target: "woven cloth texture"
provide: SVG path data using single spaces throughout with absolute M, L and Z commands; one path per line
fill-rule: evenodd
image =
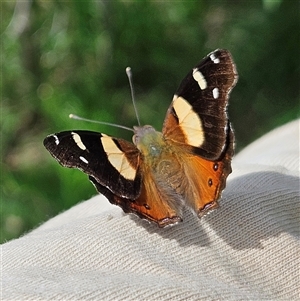
M 110 204 L 103 196 L 99 195 L 81 203 L 53 218 L 22 237 L 8 242 L 2 245 L 1 300 L 300 300 L 300 255 L 299 232 L 300 227 L 299 158 L 299 119 L 272 131 L 251 144 L 233 158 L 233 173 L 229 176 L 226 188 L 223 193 L 220 208 L 200 220 L 187 210 L 184 211 L 184 221 L 176 226 L 161 229 L 132 215 L 124 214 L 121 209 Z

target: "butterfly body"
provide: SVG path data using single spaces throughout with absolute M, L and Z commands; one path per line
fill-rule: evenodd
M 233 155 L 234 143 L 234 136 L 228 118 L 226 110 L 229 94 L 236 82 L 237 75 L 233 61 L 228 51 L 224 50 L 216 50 L 203 59 L 185 78 L 177 91 L 167 112 L 162 131 L 158 132 L 150 125 L 134 127 L 133 144 L 125 140 L 108 136 L 100 133 L 85 131 L 67 131 L 48 136 L 44 141 L 45 148 L 65 167 L 76 167 L 88 174 L 90 179 L 98 191 L 106 196 L 111 203 L 119 206 L 127 213 L 134 213 L 140 217 L 156 223 L 161 227 L 175 224 L 182 221 L 182 208 L 187 205 L 199 218 L 218 206 L 218 200 L 225 186 L 227 177 L 231 172 L 231 159 Z

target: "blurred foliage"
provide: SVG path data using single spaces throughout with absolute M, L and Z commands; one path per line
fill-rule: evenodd
M 129 64 L 132 68 L 138 107 L 143 124 L 151 123 L 160 130 L 166 110 L 178 85 L 189 70 L 205 55 L 216 48 L 227 48 L 232 52 L 239 74 L 239 81 L 231 96 L 229 112 L 235 129 L 238 150 L 266 132 L 299 116 L 299 1 L 217 1 L 213 0 L 156 2 L 152 1 L 50 1 L 35 0 L 1 2 L 1 148 L 1 242 L 21 235 L 49 218 L 96 193 L 86 176 L 79 171 L 63 168 L 53 160 L 41 143 L 47 134 L 68 129 L 90 129 L 129 139 L 131 135 L 123 130 L 67 119 L 71 112 L 88 118 L 131 126 L 136 123 L 125 69 Z

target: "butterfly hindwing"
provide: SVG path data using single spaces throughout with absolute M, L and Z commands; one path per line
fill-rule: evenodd
M 190 189 L 184 192 L 184 197 L 188 206 L 200 217 L 201 217 L 211 210 L 218 207 L 218 201 L 221 196 L 221 193 L 226 185 L 226 180 L 231 171 L 231 160 L 234 150 L 234 136 L 229 123 L 227 129 L 228 132 L 227 139 L 223 153 L 218 160 L 212 161 L 207 160 L 197 155 L 191 155 L 185 156 L 182 160 L 184 173 L 189 175 L 189 179 Z
M 139 167 L 140 153 L 134 145 L 122 139 L 116 139 L 100 133 L 88 131 L 81 131 L 67 131 L 51 135 L 45 138 L 44 143 L 45 147 L 56 160 L 64 167 L 77 168 L 96 179 L 102 185 L 109 188 L 112 192 L 127 198 L 135 198 L 140 194 L 141 184 L 141 175 L 139 171 Z
M 137 199 L 131 199 L 125 198 L 113 193 L 108 189 L 99 183 L 92 177 L 90 175 L 90 179 L 98 191 L 106 197 L 113 204 L 120 206 L 125 213 L 133 213 L 142 218 L 156 223 L 160 227 L 175 224 L 182 221 L 182 208 L 173 202 L 170 202 L 170 197 L 164 190 L 157 186 L 157 183 L 150 172 L 148 173 L 144 173 L 144 178 L 142 183 L 141 192 Z

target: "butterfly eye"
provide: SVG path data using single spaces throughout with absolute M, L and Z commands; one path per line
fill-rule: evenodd
M 136 146 L 137 142 L 137 138 L 135 133 L 132 137 L 132 141 Z

